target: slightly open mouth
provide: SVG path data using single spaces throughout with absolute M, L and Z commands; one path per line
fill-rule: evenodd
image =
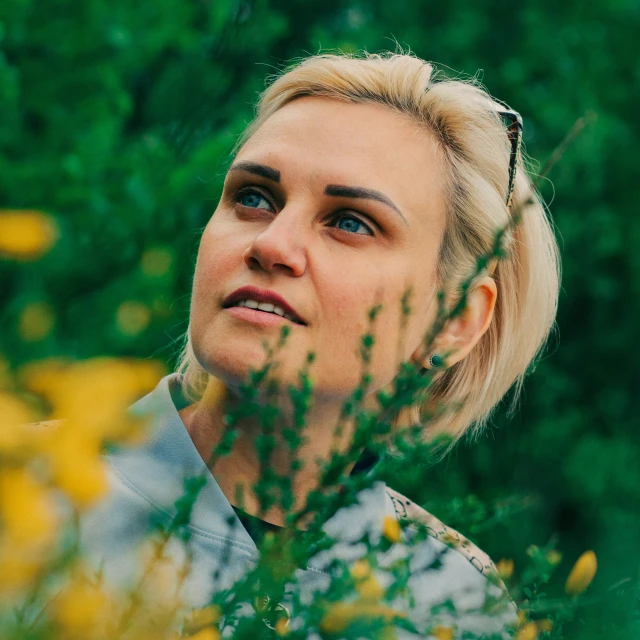
M 289 315 L 285 316 L 280 315 L 280 314 L 262 309 L 248 307 L 235 304 L 232 304 L 224 307 L 224 308 L 229 309 L 237 308 L 238 309 L 245 309 L 250 312 L 257 312 L 265 315 L 274 316 L 281 319 L 301 326 L 305 326 L 303 323 Z

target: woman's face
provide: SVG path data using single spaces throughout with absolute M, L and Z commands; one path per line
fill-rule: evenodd
M 360 337 L 367 331 L 369 310 L 375 303 L 383 303 L 374 328 L 375 340 L 370 368 L 373 391 L 393 381 L 399 360 L 420 352 L 420 343 L 435 314 L 435 268 L 445 226 L 444 179 L 435 136 L 389 108 L 375 104 L 353 104 L 320 97 L 304 97 L 287 104 L 268 119 L 240 150 L 226 177 L 222 197 L 202 236 L 195 273 L 191 310 L 191 339 L 198 362 L 209 372 L 233 387 L 245 379 L 250 367 L 259 368 L 265 363 L 264 339 L 274 346 L 284 323 L 291 329 L 276 374 L 284 383 L 295 384 L 308 352 L 316 353 L 310 370 L 316 398 L 343 400 L 358 384 L 361 376 Z M 278 293 L 297 313 L 304 325 L 260 311 L 223 307 L 226 298 L 238 288 L 250 285 Z M 407 287 L 413 286 L 410 317 L 401 353 L 397 351 L 401 328 L 400 299 Z M 257 323 L 268 318 L 271 326 Z

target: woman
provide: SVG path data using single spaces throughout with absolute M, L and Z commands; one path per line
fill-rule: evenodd
M 435 376 L 429 401 L 462 408 L 432 417 L 424 426 L 426 439 L 444 433 L 456 441 L 465 433 L 479 433 L 496 404 L 514 384 L 519 392 L 526 371 L 544 344 L 555 319 L 559 285 L 559 259 L 552 228 L 526 174 L 519 151 L 517 119 L 509 133 L 500 115 L 506 111 L 474 83 L 445 79 L 427 63 L 409 55 L 317 55 L 302 61 L 277 78 L 261 96 L 257 117 L 238 142 L 219 203 L 202 236 L 194 278 L 189 328 L 181 366 L 131 409 L 135 412 L 155 411 L 155 434 L 146 446 L 109 455 L 112 483 L 110 497 L 84 520 L 84 542 L 97 557 L 106 558 L 104 572 L 128 576 L 133 550 L 153 519 L 170 520 L 185 477 L 201 474 L 224 433 L 224 413 L 239 407 L 241 386 L 250 368 L 259 369 L 264 361 L 264 341 L 274 346 L 283 324 L 289 328 L 287 343 L 279 357 L 277 375 L 283 384 L 294 384 L 309 352 L 313 352 L 313 403 L 306 417 L 305 442 L 297 454 L 304 464 L 293 480 L 294 509 L 299 509 L 320 478 L 318 459 L 328 460 L 335 448 L 344 451 L 354 431 L 348 423 L 338 440 L 332 434 L 343 404 L 360 382 L 359 339 L 367 330 L 367 311 L 375 304 L 383 305 L 377 317 L 365 407 L 376 408 L 376 393 L 391 389 L 401 361 L 409 360 Z M 363 551 L 355 543 L 367 528 L 379 537 L 387 515 L 427 523 L 431 535 L 417 549 L 423 560 L 442 554 L 439 573 L 415 574 L 411 583 L 417 606 L 409 617 L 425 630 L 435 619 L 462 632 L 507 634 L 516 617 L 513 602 L 496 615 L 478 613 L 486 590 L 502 590 L 487 579 L 495 567 L 482 551 L 379 481 L 358 496 L 358 503 L 335 513 L 322 528 L 337 541 L 334 549 L 295 571 L 301 588 L 309 597 L 327 585 L 329 561 L 337 554 L 353 562 Z M 192 574 L 184 585 L 187 601 L 202 607 L 213 588 L 229 587 L 255 561 L 257 535 L 284 525 L 285 509 L 275 506 L 263 514 L 252 488 L 261 471 L 254 446 L 261 427 L 253 416 L 238 421 L 239 435 L 229 454 L 217 460 L 213 476 L 209 471 L 191 514 Z M 508 226 L 516 208 L 523 220 L 503 237 L 504 257 L 487 265 L 472 281 L 464 311 L 447 323 L 425 354 L 422 339 L 437 317 L 437 291 L 444 288 L 448 307 L 457 302 L 460 284 L 475 271 L 477 259 L 491 251 L 497 230 Z M 276 429 L 271 469 L 286 475 L 291 463 L 282 433 Z M 396 426 L 418 422 L 425 407 L 417 400 L 411 411 L 398 414 Z M 397 304 L 410 287 L 412 312 L 404 332 Z M 449 598 L 460 608 L 455 618 L 443 611 L 431 619 L 430 607 Z M 461 542 L 450 547 L 440 539 L 447 533 Z M 239 509 L 236 487 L 244 487 L 244 502 Z M 276 608 L 288 614 L 290 607 L 283 599 Z M 387 555 L 389 561 L 400 553 L 400 543 Z

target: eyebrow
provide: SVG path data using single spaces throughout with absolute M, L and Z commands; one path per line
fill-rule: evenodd
M 388 206 L 398 213 L 408 227 L 408 222 L 396 204 L 387 196 L 379 191 L 367 188 L 331 184 L 326 186 L 325 195 L 358 199 L 368 199 L 380 202 Z M 281 175 L 279 171 L 268 166 L 253 162 L 247 161 L 242 161 L 232 165 L 228 171 L 245 171 L 262 177 L 279 184 Z
M 390 198 L 384 194 L 376 190 L 359 187 L 352 187 L 340 185 L 327 185 L 325 192 L 327 195 L 351 198 L 365 199 L 369 199 L 377 201 L 387 205 L 399 214 L 407 226 L 408 222 L 400 210 Z
M 260 176 L 277 183 L 280 183 L 280 172 L 268 166 L 253 162 L 247 161 L 242 161 L 232 165 L 227 172 L 238 171 L 245 171 Z

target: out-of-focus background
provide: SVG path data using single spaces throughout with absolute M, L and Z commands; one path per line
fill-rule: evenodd
M 296 57 L 337 48 L 345 51 L 394 49 L 396 41 L 421 57 L 470 76 L 478 73 L 491 93 L 523 113 L 526 150 L 543 164 L 578 118 L 591 111 L 597 116 L 561 159 L 541 188 L 558 230 L 564 271 L 557 332 L 545 356 L 528 380 L 520 411 L 510 420 L 500 410 L 486 438 L 462 445 L 445 461 L 428 469 L 414 468 L 388 482 L 470 537 L 494 559 L 514 559 L 514 579 L 538 546 L 554 543 L 563 557 L 550 583 L 539 588 L 548 598 L 563 594 L 563 581 L 579 554 L 591 548 L 598 557 L 598 571 L 588 593 L 594 600 L 554 637 L 589 639 L 640 637 L 640 431 L 639 406 L 640 192 L 638 177 L 640 127 L 639 2 L 632 0 L 498 2 L 494 0 L 370 0 L 329 2 L 317 0 L 160 0 L 142 3 L 119 0 L 4 0 L 0 5 L 0 209 L 45 211 L 56 218 L 61 238 L 40 262 L 0 262 L 0 350 L 11 365 L 61 354 L 84 358 L 103 354 L 161 358 L 171 364 L 187 321 L 191 278 L 200 232 L 214 210 L 234 139 L 252 116 L 252 107 L 268 76 Z

